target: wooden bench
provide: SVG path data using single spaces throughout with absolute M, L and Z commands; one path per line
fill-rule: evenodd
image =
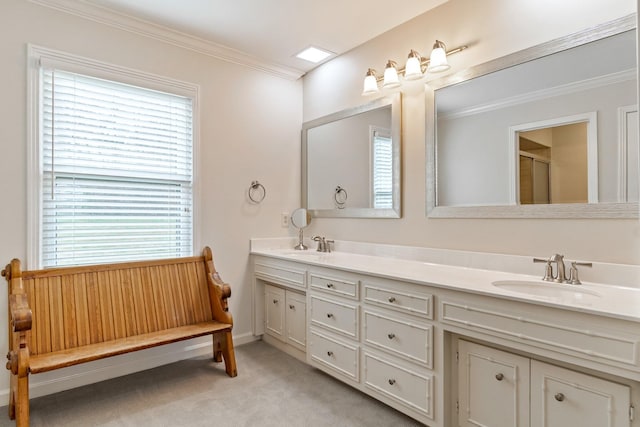
M 226 304 L 231 290 L 220 278 L 215 269 L 211 250 L 206 246 L 202 256 L 184 258 L 27 271 L 21 271 L 19 260 L 15 259 L 1 272 L 9 283 L 9 348 L 7 367 L 11 372 L 9 415 L 20 426 L 29 426 L 29 374 L 35 374 L 152 347 L 207 335 L 213 335 L 213 358 L 220 363 L 224 357 L 226 373 L 234 378 L 237 374 L 232 335 L 233 320 Z

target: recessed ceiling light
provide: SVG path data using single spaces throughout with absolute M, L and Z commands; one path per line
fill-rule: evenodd
M 322 61 L 327 58 L 333 55 L 333 53 L 316 47 L 310 46 L 299 53 L 295 55 L 296 57 L 313 63 L 317 63 Z

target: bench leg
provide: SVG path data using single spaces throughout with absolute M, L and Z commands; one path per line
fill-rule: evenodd
M 13 420 L 15 419 L 17 427 L 29 427 L 29 376 L 19 377 L 18 375 L 12 374 L 10 376 L 10 389 L 8 411 L 9 418 Z
M 237 376 L 237 368 L 231 330 L 223 333 L 213 334 L 213 357 L 216 362 L 221 362 L 224 357 L 226 373 L 231 377 Z

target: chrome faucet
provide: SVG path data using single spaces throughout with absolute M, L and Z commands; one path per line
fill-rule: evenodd
M 547 281 L 551 281 L 559 283 L 567 283 L 577 285 L 581 284 L 580 279 L 579 281 L 577 266 L 581 266 L 592 267 L 592 263 L 578 262 L 575 261 L 571 262 L 570 275 L 569 279 L 566 276 L 566 269 L 564 261 L 564 256 L 560 254 L 553 254 L 549 259 L 534 258 L 533 263 L 546 263 L 545 272 L 542 280 Z M 552 263 L 556 263 L 556 269 L 554 275 Z
M 330 253 L 331 251 L 331 246 L 334 242 L 334 240 L 328 240 L 324 237 L 318 236 L 314 236 L 311 240 L 318 242 L 317 252 L 321 252 Z

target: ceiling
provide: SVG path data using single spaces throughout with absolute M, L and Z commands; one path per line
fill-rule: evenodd
M 393 2 L 386 0 L 138 0 L 83 0 L 84 4 L 160 25 L 203 40 L 220 48 L 242 53 L 269 66 L 282 67 L 290 70 L 292 74 L 302 75 L 317 65 L 295 58 L 295 54 L 311 45 L 325 49 L 339 55 L 449 0 L 405 0 Z

